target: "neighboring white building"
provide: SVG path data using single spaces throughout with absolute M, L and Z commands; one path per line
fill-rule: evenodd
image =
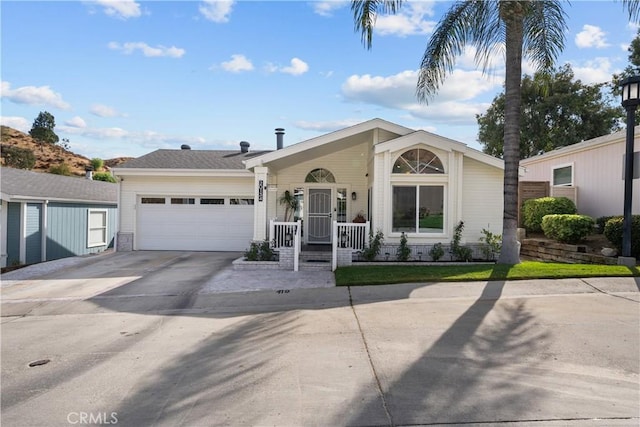
M 623 162 L 626 145 L 626 130 L 568 146 L 520 161 L 520 165 L 524 172 L 519 181 L 549 181 L 550 189 L 549 195 L 568 196 L 576 202 L 578 212 L 596 218 L 623 214 L 624 196 Z M 640 179 L 633 179 L 632 214 L 640 214 Z M 635 130 L 635 165 L 636 171 L 640 170 L 639 152 L 640 148 L 640 125 Z
M 331 244 L 333 221 L 350 223 L 360 213 L 370 222 L 372 231 L 380 229 L 388 243 L 397 243 L 404 231 L 412 244 L 448 243 L 458 222 L 464 221 L 463 241 L 476 243 L 485 228 L 499 234 L 502 229 L 503 195 L 503 161 L 468 147 L 462 143 L 421 130 L 414 130 L 378 118 L 270 152 L 199 150 L 158 150 L 114 168 L 112 173 L 120 178 L 118 250 L 188 250 L 243 251 L 252 240 L 269 239 L 269 219 L 284 220 L 284 207 L 277 202 L 285 191 L 290 191 L 301 203 L 291 220 L 302 220 L 304 244 Z M 283 132 L 277 131 L 277 143 L 281 148 Z

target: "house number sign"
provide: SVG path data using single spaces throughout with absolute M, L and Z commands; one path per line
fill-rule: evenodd
M 263 201 L 264 193 L 264 182 L 263 180 L 259 180 L 258 191 L 258 201 L 261 202 Z

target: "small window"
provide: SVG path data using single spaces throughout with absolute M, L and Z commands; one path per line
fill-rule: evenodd
M 435 154 L 430 151 L 422 149 L 413 149 L 403 153 L 396 161 L 394 164 L 392 172 L 400 174 L 444 174 L 444 168 L 442 162 Z
M 195 199 L 193 198 L 171 198 L 171 204 L 176 205 L 191 205 L 195 204 Z
M 105 246 L 107 243 L 107 210 L 90 210 L 88 212 L 88 232 L 87 247 Z
M 252 198 L 233 198 L 231 199 L 230 200 L 230 204 L 233 205 L 254 205 L 254 199 Z
M 318 168 L 313 170 L 309 172 L 305 179 L 305 183 L 335 183 L 336 181 L 334 176 L 331 172 L 327 170 L 322 168 Z
M 553 169 L 553 186 L 572 186 L 572 165 L 560 167 Z
M 155 197 L 142 197 L 141 199 L 141 203 L 144 204 L 165 204 L 165 198 Z
M 222 198 L 201 198 L 200 200 L 200 204 L 203 205 L 224 205 L 224 199 Z

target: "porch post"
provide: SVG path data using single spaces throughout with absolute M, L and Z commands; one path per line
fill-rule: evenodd
M 263 241 L 267 239 L 267 193 L 268 171 L 268 167 L 255 167 L 254 170 L 255 181 L 254 188 L 254 224 L 253 241 Z

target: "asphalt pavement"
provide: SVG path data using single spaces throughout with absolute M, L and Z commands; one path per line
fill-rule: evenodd
M 410 284 L 368 287 L 336 288 L 323 276 L 283 280 L 275 271 L 259 275 L 228 272 L 226 264 L 233 254 L 139 253 L 120 258 L 117 254 L 23 279 L 2 279 L 2 411 L 0 420 L 3 426 L 53 426 L 57 425 L 180 426 L 218 425 L 237 426 L 385 426 L 446 425 L 557 426 L 637 426 L 640 422 L 640 279 L 632 278 Z M 231 276 L 248 287 L 238 292 L 215 288 L 215 282 L 228 284 Z M 248 291 L 251 282 L 264 288 Z

